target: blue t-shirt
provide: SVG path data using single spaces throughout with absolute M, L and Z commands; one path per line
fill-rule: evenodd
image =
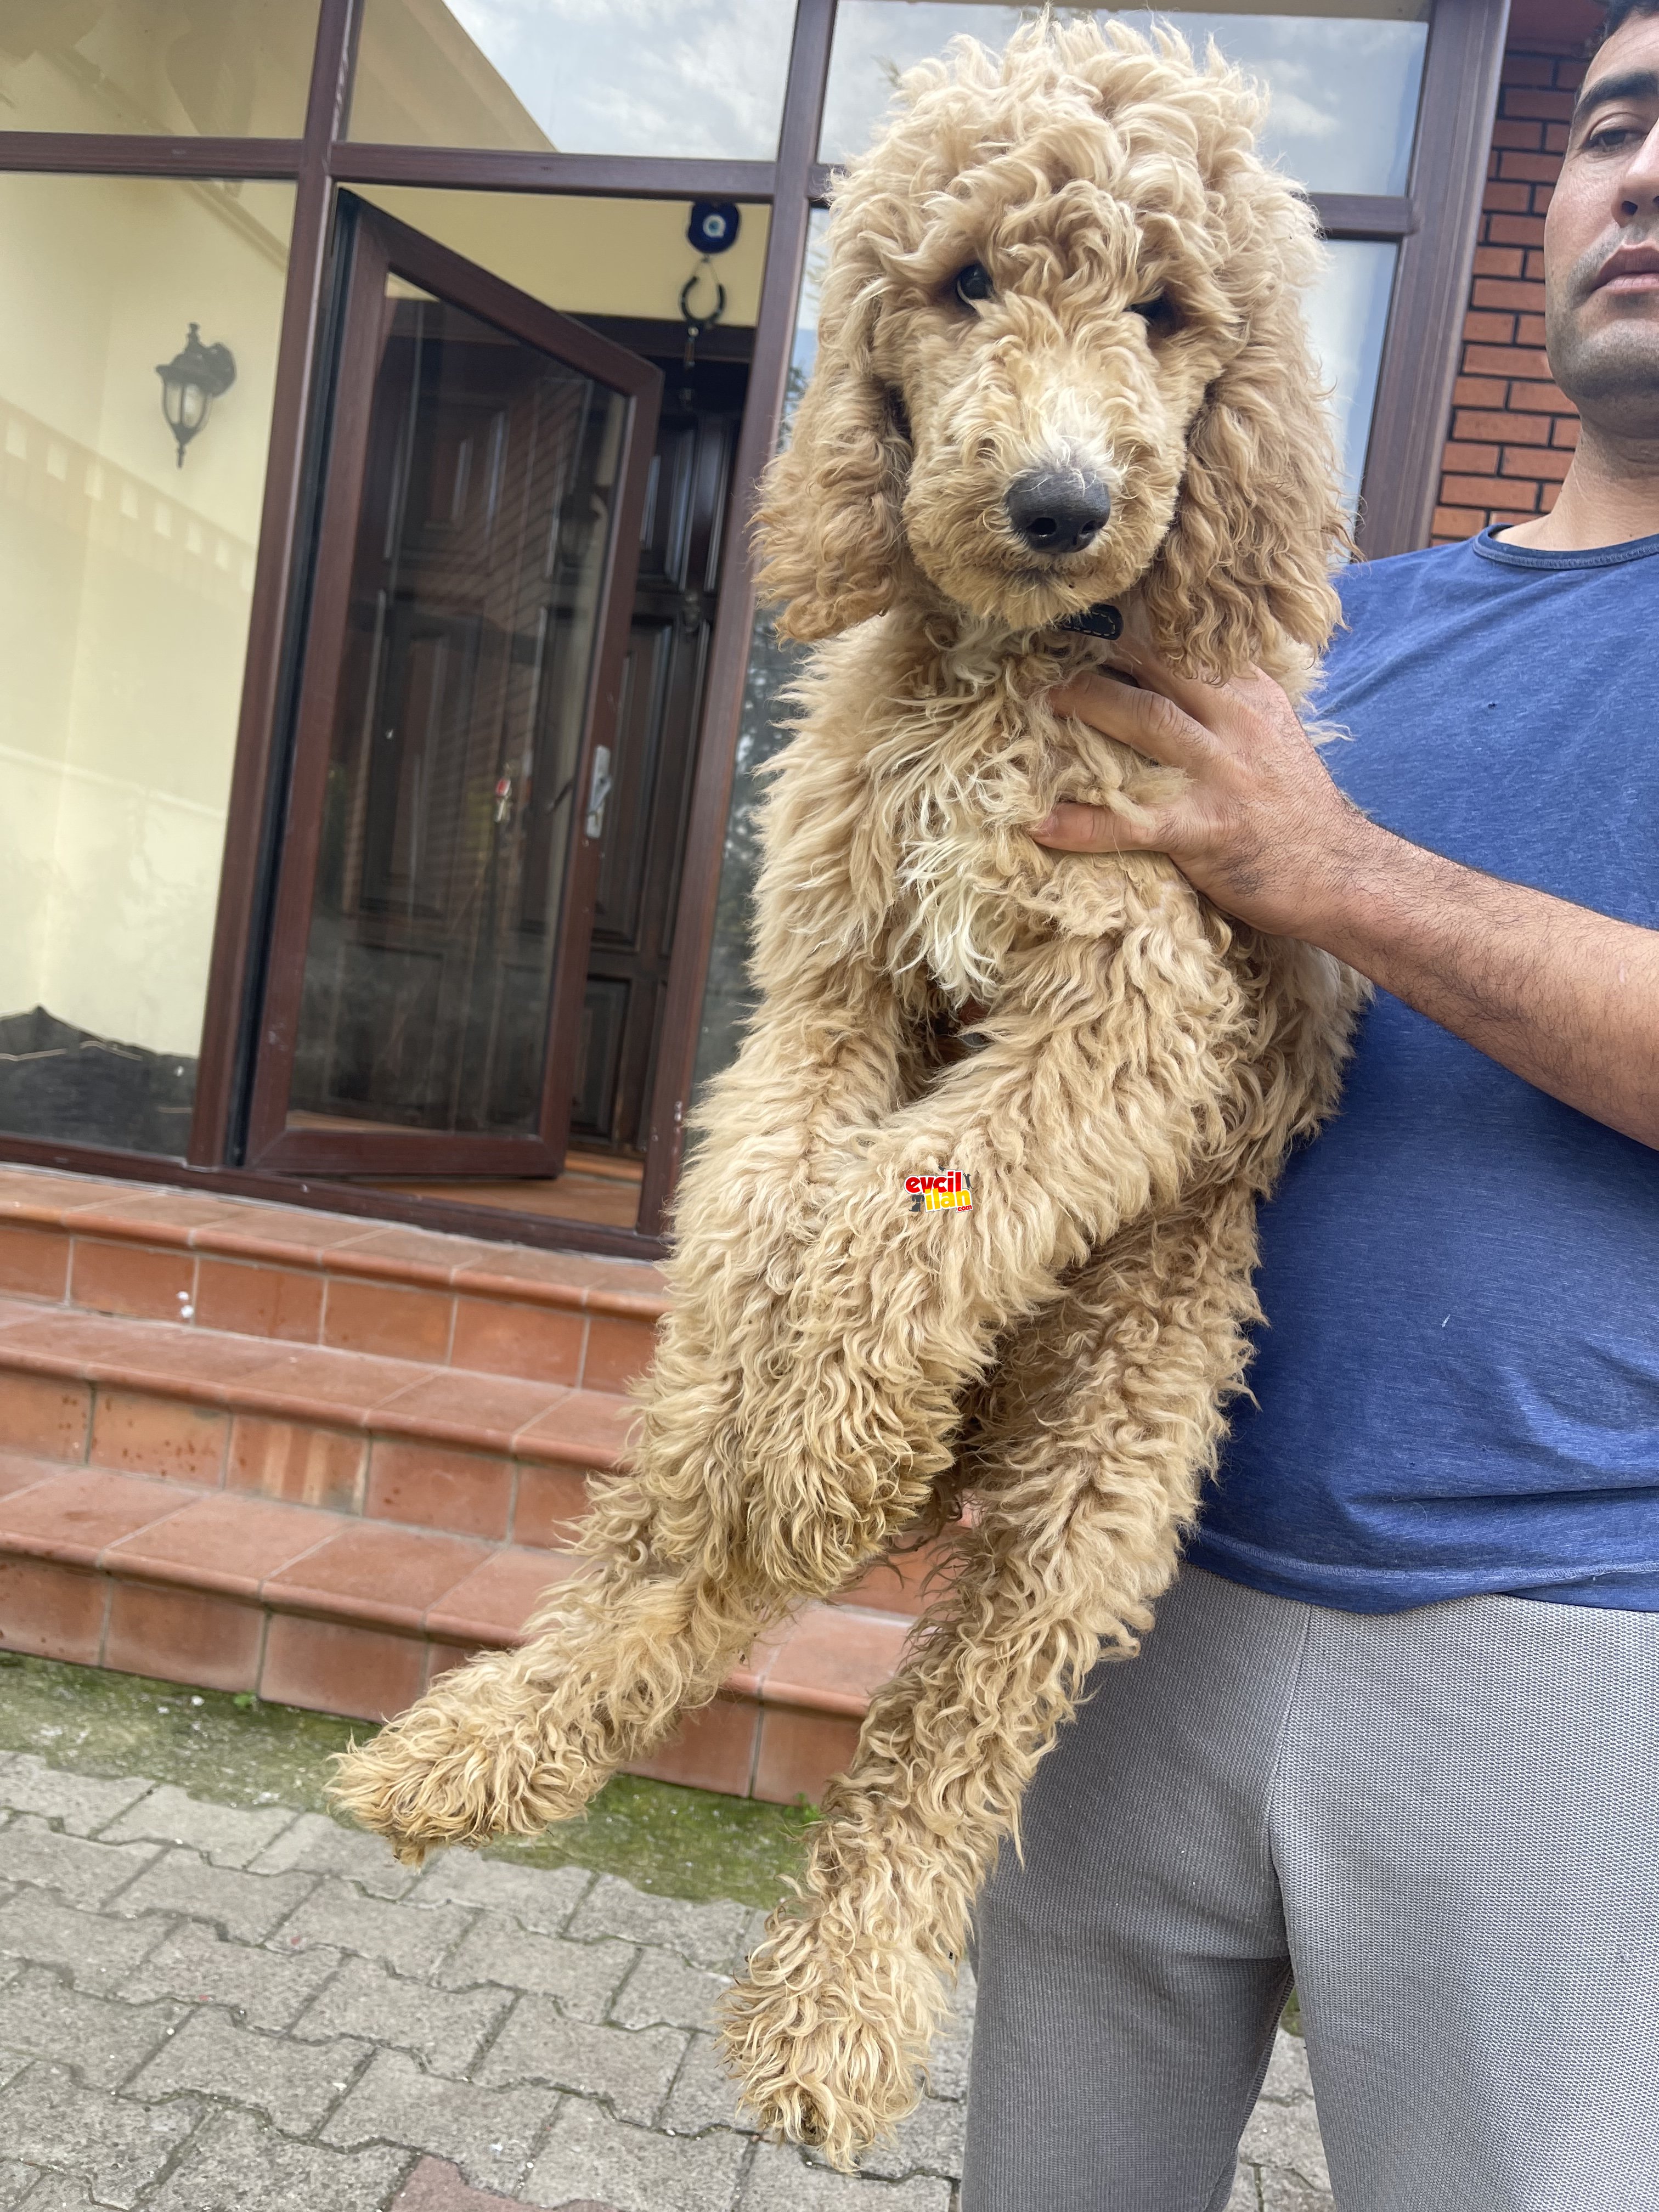
M 1220 1471 L 1188 1556 L 1202 1567 L 1269 1592 L 1350 1611 L 1376 1613 L 1482 1592 L 1659 1611 L 1659 1154 L 1552 1098 L 1384 992 L 1363 1018 L 1339 1114 L 1291 1162 L 1262 1217 L 1259 1292 L 1267 1320 Z M 1341 581 L 1348 627 L 1333 644 L 1319 713 L 1351 736 L 1324 753 L 1339 782 L 1376 820 L 1455 860 L 1649 928 L 1659 927 L 1659 538 L 1565 555 L 1515 546 L 1491 536 L 1354 568 Z

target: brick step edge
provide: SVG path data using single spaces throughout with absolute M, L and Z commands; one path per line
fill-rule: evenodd
M 222 1414 L 257 1416 L 334 1431 L 358 1431 L 455 1448 L 459 1452 L 605 1470 L 619 1463 L 635 1409 L 617 1394 L 433 1367 L 423 1361 L 272 1341 L 270 1338 L 49 1308 L 22 1299 L 0 1297 L 0 1373 L 174 1401 Z M 67 1458 L 80 1453 L 30 1442 L 7 1425 L 3 1441 Z
M 432 1678 L 480 1647 L 514 1644 L 540 1592 L 576 1568 L 570 1558 L 458 1538 L 96 1468 L 66 1468 L 13 1453 L 0 1461 L 0 1648 L 377 1721 L 404 1709 Z M 634 1771 L 731 1795 L 816 1802 L 825 1780 L 849 1760 L 869 1696 L 896 1668 L 910 1620 L 839 1605 L 809 1605 L 756 1645 L 711 1706 L 689 1718 L 677 1740 Z
M 615 1392 L 623 1389 L 647 1367 L 668 1297 L 660 1272 L 646 1263 L 553 1252 L 248 1200 L 0 1165 L 0 1293 L 83 1311 L 263 1335 L 287 1343 L 422 1358 L 428 1364 Z

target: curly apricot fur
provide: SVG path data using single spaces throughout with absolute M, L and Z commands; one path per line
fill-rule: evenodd
M 715 1692 L 752 1638 L 802 1598 L 830 1596 L 902 1534 L 969 1506 L 945 1580 L 823 1808 L 799 1898 L 780 1909 L 725 2007 L 725 2048 L 757 2118 L 846 2164 L 912 2106 L 981 1883 L 1017 1826 L 1021 1794 L 1101 1652 L 1132 1656 L 1170 1577 L 1247 1361 L 1256 1200 L 1334 1100 L 1357 983 L 1321 954 L 1229 925 L 1160 856 L 1062 857 L 1037 848 L 1028 828 L 1062 796 L 1130 811 L 1167 793 L 1172 775 L 1048 710 L 1047 692 L 1103 648 L 1055 626 L 1073 610 L 1112 599 L 1182 667 L 1222 678 L 1255 663 L 1302 691 L 1338 611 L 1328 569 L 1346 541 L 1326 415 L 1296 295 L 1318 263 L 1310 209 L 1253 151 L 1254 94 L 1216 58 L 1088 23 L 1027 29 L 998 58 L 968 42 L 906 80 L 891 126 L 836 188 L 816 370 L 759 510 L 765 578 L 787 634 L 817 643 L 766 812 L 755 968 L 763 1000 L 736 1063 L 711 1086 L 678 1198 L 672 1301 L 626 1472 L 599 1489 L 583 1536 L 586 1571 L 550 1592 L 521 1650 L 474 1660 L 340 1765 L 338 1800 L 407 1857 L 563 1819 Z M 1011 535 L 1001 493 L 1024 468 L 1089 467 L 1111 485 L 1112 518 L 1092 544 L 1045 565 Z M 952 1168 L 971 1176 L 971 1212 L 911 1215 L 903 1178 Z M 981 1049 L 942 1066 L 936 1037 L 965 1015 Z M 965 305 L 950 280 L 970 259 L 987 267 L 991 295 Z M 1174 306 L 1154 324 L 1135 308 L 1159 293 Z

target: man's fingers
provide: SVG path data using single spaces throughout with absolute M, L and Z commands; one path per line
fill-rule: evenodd
M 1073 676 L 1050 694 L 1048 704 L 1057 713 L 1073 715 L 1103 734 L 1122 742 L 1145 756 L 1169 765 L 1194 769 L 1218 750 L 1215 735 L 1159 690 L 1135 688 L 1103 673 L 1088 672 Z
M 1160 817 L 1150 814 L 1140 827 L 1109 808 L 1079 802 L 1062 802 L 1030 831 L 1036 842 L 1054 850 L 1107 854 L 1127 851 L 1165 849 L 1160 833 Z
M 1205 730 L 1214 731 L 1217 709 L 1229 689 L 1178 673 L 1149 641 L 1128 637 L 1113 647 L 1114 653 L 1142 686 L 1169 699 L 1188 718 Z

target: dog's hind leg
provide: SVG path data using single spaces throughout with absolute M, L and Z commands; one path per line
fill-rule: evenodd
M 1013 1343 L 969 1469 L 981 1502 L 950 1592 L 919 1628 L 904 1668 L 872 1704 L 850 1772 L 830 1785 L 810 1847 L 803 1899 L 779 1910 L 724 2008 L 725 2055 L 762 2124 L 821 2147 L 841 2166 L 908 2112 L 966 1941 L 972 1903 L 1005 1838 L 1016 1830 L 1020 1795 L 1102 1654 L 1130 1656 L 1176 1566 L 1178 1540 L 1222 1432 L 1221 1404 L 1244 1366 L 1243 1323 L 1253 1315 L 1254 1190 L 1243 1182 L 1137 1225 L 1079 1279 L 1061 1308 Z
M 849 1576 L 872 1525 L 892 1534 L 912 1520 L 953 1460 L 961 1395 L 984 1378 L 1002 1337 L 1060 1301 L 1068 1274 L 1137 1220 L 1171 1206 L 1204 1161 L 1225 1151 L 1234 1066 L 1249 1034 L 1251 1000 L 1233 970 L 1213 957 L 1195 896 L 1183 885 L 1123 883 L 1121 928 L 1105 941 L 1050 934 L 1009 956 L 1000 998 L 976 1026 L 984 1048 L 870 1130 L 822 1201 L 823 1228 L 805 1250 L 788 1304 L 786 1340 L 758 1382 L 749 1432 L 761 1462 L 753 1477 L 755 1545 L 763 1556 L 789 1554 L 805 1525 L 828 1548 L 845 1532 L 848 1549 L 825 1565 Z M 906 1177 L 957 1169 L 971 1186 L 971 1211 L 912 1212 Z

